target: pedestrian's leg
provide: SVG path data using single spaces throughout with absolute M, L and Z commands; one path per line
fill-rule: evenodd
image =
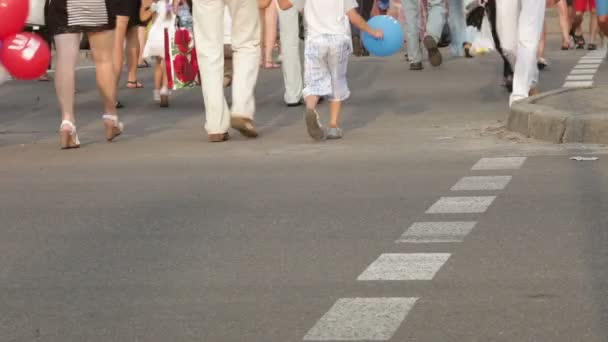
M 206 118 L 206 129 L 209 135 L 221 135 L 227 132 L 230 126 L 230 112 L 224 96 L 223 84 L 224 64 L 223 48 L 224 44 L 223 29 L 223 16 L 225 4 L 221 1 L 207 0 L 198 0 L 193 3 L 193 13 L 196 48 L 201 75 L 202 90 L 205 104 Z M 255 66 L 258 66 L 260 50 L 258 44 L 256 54 Z M 259 31 L 257 27 L 254 33 L 259 43 Z M 234 28 L 233 37 L 238 36 L 237 31 L 242 28 Z M 254 14 L 257 23 L 259 17 L 255 14 L 259 12 L 256 7 Z
M 264 67 L 271 69 L 280 67 L 274 63 L 273 54 L 274 49 L 277 42 L 278 7 L 273 3 L 265 9 L 265 20 L 264 24 L 265 29 L 264 44 Z
M 558 10 L 560 23 L 560 27 L 562 35 L 562 50 L 569 49 L 570 45 L 570 21 L 567 4 L 565 0 L 560 0 L 562 1 L 558 1 L 556 5 Z
M 539 43 L 538 52 L 538 56 L 539 60 L 542 59 L 544 59 L 546 43 L 546 20 L 543 26 L 543 29 Z
M 55 87 L 58 100 L 60 107 L 62 120 L 66 120 L 75 123 L 74 107 L 75 95 L 75 69 L 79 54 L 80 34 L 74 33 L 62 34 L 55 36 L 56 52 L 56 64 Z
M 255 104 L 254 89 L 257 82 L 259 67 L 258 63 L 260 50 L 259 49 L 260 42 L 259 37 L 259 22 L 258 18 L 255 14 L 257 11 L 257 2 L 248 0 L 227 0 L 233 18 L 232 35 L 232 45 L 234 53 L 233 61 L 234 63 L 233 97 L 232 116 L 253 120 L 255 111 Z M 205 13 L 202 17 L 206 17 L 209 13 Z
M 162 86 L 163 82 L 163 77 L 164 73 L 163 70 L 164 62 L 163 64 L 163 59 L 159 57 L 156 57 L 156 62 L 154 66 L 154 94 L 155 100 L 161 101 L 160 100 L 160 90 Z
M 347 81 L 347 71 L 348 65 L 349 45 L 348 41 L 342 40 L 337 42 L 331 47 L 328 59 L 328 64 L 331 75 L 332 83 L 332 95 L 330 99 L 330 128 L 327 134 L 327 139 L 337 139 L 342 137 L 342 132 L 339 128 L 340 117 L 342 106 L 342 102 L 346 100 L 350 97 L 350 92 Z
M 138 26 L 135 26 L 128 29 L 127 34 L 126 44 L 127 50 L 127 55 L 128 77 L 129 87 L 139 88 L 141 85 L 137 79 L 137 64 L 140 52 L 139 38 L 138 33 Z
M 402 0 L 402 2 L 405 13 L 406 20 L 405 21 L 407 37 L 408 56 L 412 64 L 416 63 L 420 63 L 422 59 L 420 48 L 419 25 L 419 7 L 418 0 Z
M 545 2 L 534 0 L 522 0 L 522 7 L 519 15 L 518 30 L 518 44 L 513 87 L 513 92 L 511 96 L 510 103 L 520 100 L 529 96 L 530 90 L 536 86 L 538 82 L 538 77 L 537 56 L 539 43 L 544 21 L 545 9 Z
M 465 41 L 464 37 L 466 25 L 465 21 L 463 0 L 449 0 L 449 13 L 448 20 L 450 28 L 451 34 L 451 51 L 454 56 L 463 56 L 464 52 L 463 49 L 463 45 Z
M 227 87 L 231 85 L 233 78 L 233 55 L 232 46 L 228 44 L 224 44 L 224 86 Z
M 437 45 L 441 37 L 445 23 L 445 12 L 446 12 L 444 0 L 429 0 L 429 8 L 428 19 L 426 28 L 426 35 L 423 40 L 426 50 L 427 48 L 429 60 L 432 66 L 439 66 L 442 62 L 442 56 Z
M 598 19 L 599 26 L 602 31 L 604 35 L 608 36 L 608 0 L 596 0 L 596 3 Z
M 302 78 L 302 69 L 300 57 L 300 44 L 298 34 L 299 29 L 298 24 L 298 12 L 295 7 L 285 11 L 279 10 L 280 37 L 283 60 L 282 69 L 285 87 L 284 101 L 288 104 L 296 104 L 300 103 L 302 96 L 303 83 Z
M 306 104 L 305 121 L 308 134 L 314 139 L 319 140 L 324 138 L 325 133 L 318 114 L 316 110 L 317 105 L 321 96 L 331 95 L 332 91 L 332 80 L 328 65 L 329 46 L 327 36 L 320 36 L 306 42 L 305 53 L 305 88 L 303 92 Z
M 103 100 L 105 114 L 117 115 L 117 110 L 115 105 L 116 101 L 116 76 L 113 61 L 114 31 L 105 31 L 89 34 L 89 39 L 91 46 L 91 50 L 96 68 L 96 77 L 98 89 Z
M 137 30 L 138 32 L 138 39 L 139 43 L 140 51 L 138 58 L 138 66 L 144 66 L 145 64 L 145 60 L 143 56 L 144 49 L 146 42 L 147 38 L 147 34 L 146 27 L 142 26 L 138 26 Z
M 116 16 L 116 22 L 115 37 L 113 51 L 113 61 L 115 77 L 117 86 L 120 81 L 122 69 L 123 69 L 124 61 L 125 41 L 127 33 L 127 29 L 129 20 L 129 16 Z
M 596 8 L 594 8 L 590 10 L 590 18 L 589 22 L 590 28 L 589 26 L 590 38 L 590 49 L 594 50 L 596 48 L 598 31 L 599 27 L 597 13 L 595 9 Z

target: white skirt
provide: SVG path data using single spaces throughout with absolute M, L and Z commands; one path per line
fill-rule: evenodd
M 175 16 L 170 21 L 154 23 L 150 29 L 148 35 L 148 39 L 145 46 L 143 54 L 144 58 L 158 57 L 163 58 L 165 57 L 165 29 L 168 29 L 169 37 L 172 38 L 175 33 Z

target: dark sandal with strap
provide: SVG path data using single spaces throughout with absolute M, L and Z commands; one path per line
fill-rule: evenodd
M 140 89 L 145 87 L 142 84 L 136 80 L 134 81 L 128 81 L 127 84 L 127 88 L 130 89 Z

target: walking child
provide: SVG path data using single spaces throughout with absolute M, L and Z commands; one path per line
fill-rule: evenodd
M 156 62 L 154 69 L 154 101 L 160 103 L 160 107 L 169 107 L 169 101 L 170 91 L 168 88 L 168 83 L 167 70 L 165 62 L 165 30 L 168 30 L 169 36 L 173 35 L 175 28 L 175 16 L 172 12 L 172 4 L 167 0 L 143 0 L 141 8 L 140 15 L 142 21 L 149 21 L 152 17 L 152 24 L 149 31 L 147 43 L 144 50 L 143 58 L 154 58 Z
M 349 19 L 354 26 L 378 39 L 383 39 L 383 31 L 372 29 L 357 12 L 357 4 L 355 0 L 279 0 L 279 5 L 282 10 L 286 10 L 294 6 L 304 11 L 308 33 L 305 46 L 305 88 L 303 92 L 306 104 L 305 120 L 308 133 L 315 140 L 330 139 L 338 139 L 342 137 L 342 131 L 339 127 L 339 119 L 343 101 L 349 98 L 350 94 L 346 77 L 349 56 L 351 52 L 351 44 L 348 24 Z M 330 99 L 330 128 L 326 131 L 323 127 L 316 109 L 319 99 L 326 96 Z

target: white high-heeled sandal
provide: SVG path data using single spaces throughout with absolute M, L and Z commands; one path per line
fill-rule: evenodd
M 102 116 L 104 121 L 105 133 L 107 141 L 113 141 L 117 137 L 123 133 L 124 127 L 123 123 L 119 121 L 117 116 L 112 114 L 106 114 Z
M 67 120 L 62 120 L 59 130 L 60 138 L 60 143 L 61 149 L 71 149 L 80 147 L 80 142 L 77 134 L 76 127 L 71 121 Z

